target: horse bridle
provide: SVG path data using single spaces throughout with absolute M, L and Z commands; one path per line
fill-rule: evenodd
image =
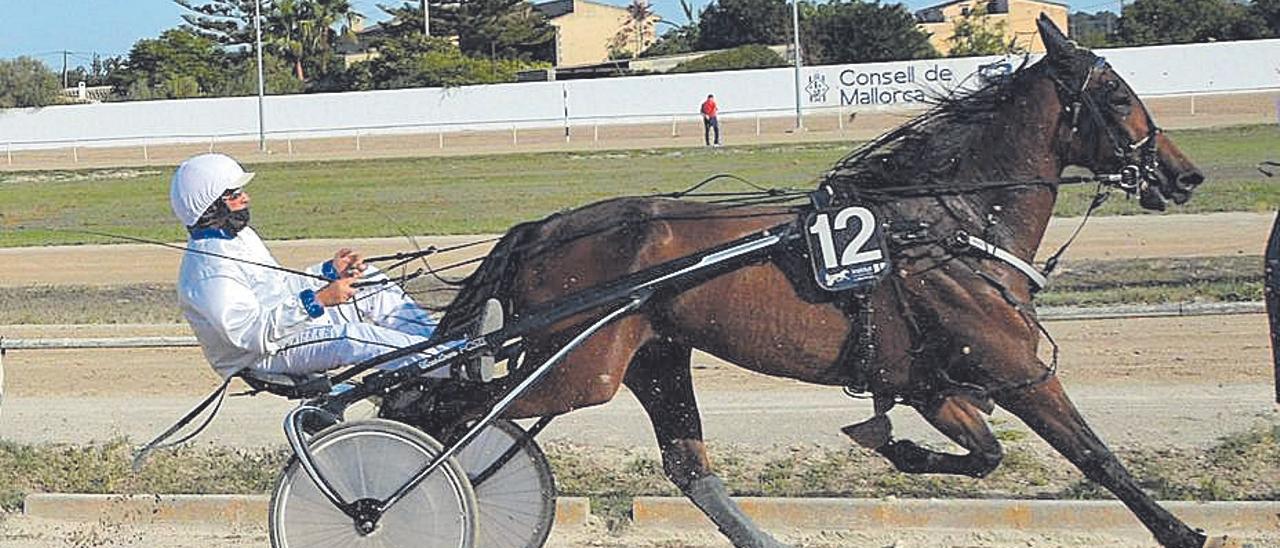
M 1079 133 L 1081 112 L 1087 112 L 1090 120 L 1104 131 L 1116 156 L 1124 158 L 1126 162 L 1120 171 L 1118 180 L 1110 184 L 1131 195 L 1145 190 L 1148 185 L 1160 183 L 1157 137 L 1163 132 L 1155 123 L 1145 105 L 1137 96 L 1130 93 L 1132 100 L 1136 101 L 1146 118 L 1148 130 L 1146 135 L 1138 140 L 1127 134 L 1119 135 L 1119 131 L 1104 120 L 1102 106 L 1088 88 L 1095 75 L 1111 67 L 1103 57 L 1096 57 L 1079 88 L 1069 86 L 1051 70 L 1049 76 L 1055 84 L 1063 101 L 1063 108 L 1071 117 L 1071 130 L 1074 135 Z

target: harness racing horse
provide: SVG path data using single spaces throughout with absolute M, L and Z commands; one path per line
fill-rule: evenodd
M 985 476 L 1000 464 L 1003 449 L 983 418 L 995 404 L 1015 414 L 1085 474 L 1124 502 L 1163 546 L 1200 547 L 1206 539 L 1154 502 L 1085 422 L 1037 351 L 1041 331 L 1032 303 L 1037 273 L 1030 268 L 1050 217 L 1064 168 L 1075 164 L 1098 173 L 1126 173 L 1122 187 L 1137 194 L 1148 210 L 1185 202 L 1204 177 L 1159 130 L 1134 92 L 1101 58 L 1073 44 L 1043 15 L 1038 24 L 1048 52 L 1043 60 L 934 107 L 930 112 L 852 152 L 821 180 L 833 204 L 874 204 L 887 228 L 892 266 L 887 277 L 859 297 L 819 291 L 804 258 L 782 250 L 704 279 L 656 292 L 638 311 L 609 324 L 576 349 L 506 413 L 511 418 L 550 416 L 609 401 L 624 383 L 641 402 L 655 429 L 666 475 L 738 546 L 779 546 L 740 511 L 708 464 L 690 373 L 691 349 L 698 349 L 753 371 L 836 387 L 854 387 L 874 395 L 876 414 L 871 420 L 845 429 L 856 441 L 874 449 L 904 472 Z M 441 331 L 457 330 L 490 296 L 502 300 L 516 321 L 559 299 L 657 265 L 795 221 L 799 207 L 730 205 L 661 198 L 621 198 L 597 203 L 512 228 L 468 280 L 442 320 Z M 886 412 L 899 402 L 910 406 L 968 453 L 947 455 L 892 437 Z M 528 363 L 540 363 L 605 311 L 583 313 L 522 337 Z M 522 376 L 519 367 L 507 379 L 458 392 L 478 405 Z M 976 253 L 964 235 L 981 236 L 991 253 Z

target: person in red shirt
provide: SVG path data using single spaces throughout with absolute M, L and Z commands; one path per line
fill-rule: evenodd
M 704 141 L 707 146 L 712 146 L 711 133 L 714 129 L 714 146 L 720 146 L 720 130 L 717 117 L 718 112 L 718 108 L 713 95 L 709 94 L 701 106 L 701 112 L 704 124 Z

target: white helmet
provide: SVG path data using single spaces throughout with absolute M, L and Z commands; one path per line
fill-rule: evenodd
M 205 211 L 228 190 L 242 187 L 254 177 L 255 173 L 245 172 L 239 163 L 227 155 L 216 153 L 196 155 L 184 161 L 177 169 L 172 178 L 170 194 L 171 206 L 175 215 L 184 226 L 193 226 Z

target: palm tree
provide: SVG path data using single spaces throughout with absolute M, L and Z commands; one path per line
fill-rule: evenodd
M 354 20 L 361 15 L 354 11 L 349 0 L 310 0 L 311 17 L 304 26 L 305 41 L 313 59 L 319 60 L 318 68 L 322 74 L 327 72 L 329 66 L 323 61 L 329 58 L 333 46 L 341 37 L 354 35 Z
M 626 7 L 627 15 L 627 21 L 614 37 L 614 44 L 622 49 L 627 42 L 634 38 L 634 47 L 631 52 L 631 58 L 638 57 L 647 45 L 645 38 L 648 33 L 653 27 L 656 14 L 646 0 L 634 0 Z
M 304 0 L 276 0 L 274 14 L 268 17 L 268 25 L 269 29 L 266 33 L 273 48 L 277 50 L 282 57 L 293 65 L 295 76 L 301 81 L 305 80 L 303 61 L 305 49 L 304 44 L 300 31 L 301 23 L 304 19 Z
M 300 80 L 306 81 L 306 64 L 311 63 L 322 74 L 327 71 L 326 61 L 334 43 L 342 36 L 352 33 L 354 19 L 360 15 L 352 9 L 349 0 L 276 0 L 274 17 L 270 20 L 272 43 L 282 57 L 294 65 L 295 76 Z

